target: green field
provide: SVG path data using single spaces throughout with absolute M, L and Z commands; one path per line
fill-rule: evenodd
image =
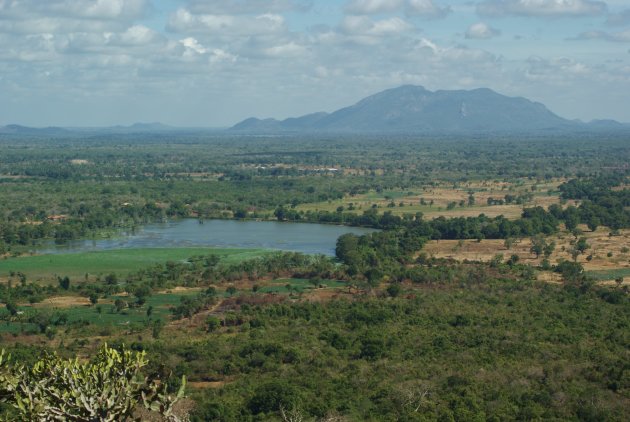
M 182 292 L 169 292 L 157 293 L 147 297 L 146 303 L 142 307 L 127 308 L 119 312 L 115 311 L 113 303 L 117 298 L 126 301 L 132 300 L 131 297 L 115 295 L 100 299 L 96 306 L 80 305 L 59 308 L 51 306 L 40 306 L 36 308 L 31 305 L 23 305 L 18 308 L 23 314 L 20 320 L 10 321 L 4 309 L 0 311 L 0 315 L 6 320 L 0 324 L 0 333 L 38 333 L 36 324 L 27 322 L 30 315 L 36 312 L 54 313 L 59 312 L 66 315 L 69 326 L 93 325 L 100 327 L 122 328 L 137 325 L 143 325 L 153 320 L 159 319 L 169 322 L 171 314 L 170 308 L 179 304 L 182 296 L 196 296 L 201 289 L 190 289 Z M 277 279 L 259 290 L 260 294 L 269 293 L 288 294 L 292 292 L 297 293 L 304 293 L 317 287 L 307 279 L 291 278 L 293 279 Z M 344 288 L 346 283 L 334 280 L 322 280 L 317 284 L 330 288 Z M 230 297 L 226 291 L 220 291 L 220 297 Z M 147 310 L 150 306 L 152 310 L 151 318 L 147 318 Z M 239 254 L 232 254 L 228 257 L 235 260 Z M 237 295 L 250 292 L 236 292 Z M 291 291 L 286 288 L 291 285 Z
M 604 270 L 599 270 L 587 271 L 586 275 L 592 278 L 597 281 L 608 280 L 613 280 L 619 277 L 623 277 L 627 278 L 630 277 L 630 268 L 618 268 L 620 269 Z
M 147 308 L 152 307 L 151 320 L 161 319 L 167 322 L 170 318 L 170 308 L 179 304 L 182 296 L 192 296 L 198 294 L 198 290 L 189 290 L 184 292 L 172 293 L 160 293 L 149 296 L 142 307 L 124 309 L 120 313 L 114 310 L 113 302 L 117 299 L 129 301 L 131 297 L 114 295 L 104 299 L 100 299 L 98 304 L 94 306 L 81 305 L 59 308 L 46 306 L 37 308 L 27 305 L 18 307 L 23 313 L 22 321 L 27 321 L 30 314 L 37 310 L 51 313 L 58 312 L 65 314 L 69 325 L 93 324 L 102 327 L 123 327 L 135 324 L 145 324 L 149 319 L 147 315 Z M 36 332 L 36 324 L 16 321 L 11 322 L 7 319 L 0 324 L 0 333 L 17 333 L 21 331 L 30 332 Z M 1 315 L 6 312 L 2 310 Z
M 67 276 L 73 278 L 84 278 L 86 273 L 92 276 L 107 274 L 113 272 L 122 275 L 159 263 L 170 261 L 182 261 L 193 256 L 214 254 L 222 256 L 222 261 L 229 263 L 238 262 L 268 253 L 261 249 L 200 248 L 144 248 L 142 249 L 125 249 L 63 254 L 55 254 L 19 257 L 0 260 L 0 279 L 8 277 L 11 272 L 20 272 L 26 275 L 28 281 L 42 281 L 54 279 L 58 276 Z
M 294 278 L 290 279 L 277 279 L 272 281 L 270 285 L 261 288 L 259 292 L 266 293 L 281 293 L 283 294 L 290 293 L 287 286 L 290 286 L 293 292 L 303 293 L 307 291 L 315 289 L 316 285 L 312 284 L 309 279 L 301 279 Z M 348 286 L 344 282 L 333 280 L 321 280 L 317 284 L 331 288 L 340 288 Z

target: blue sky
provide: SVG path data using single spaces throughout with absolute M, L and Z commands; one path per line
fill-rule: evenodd
M 250 116 L 283 118 L 318 111 L 333 111 L 378 91 L 404 84 L 419 84 L 431 90 L 488 87 L 506 95 L 521 96 L 543 103 L 562 117 L 588 120 L 607 117 L 630 123 L 630 2 L 626 0 L 450 0 L 320 0 L 0 0 L 0 124 L 17 123 L 36 126 L 96 126 L 156 121 L 179 126 L 227 126 Z

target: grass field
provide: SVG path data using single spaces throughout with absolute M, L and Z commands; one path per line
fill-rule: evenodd
M 623 277 L 625 281 L 630 279 L 630 268 L 618 268 L 620 269 L 587 271 L 586 274 L 594 279 L 598 281 L 603 281 L 614 280 L 619 277 Z
M 87 323 L 100 327 L 124 327 L 136 324 L 143 324 L 148 321 L 147 308 L 152 307 L 151 320 L 161 319 L 168 322 L 171 314 L 170 308 L 179 304 L 182 296 L 193 296 L 199 292 L 195 289 L 188 289 L 180 291 L 158 293 L 147 297 L 146 303 L 142 307 L 136 308 L 127 308 L 119 312 L 115 312 L 113 304 L 116 299 L 131 300 L 126 296 L 112 296 L 104 299 L 100 299 L 98 304 L 94 306 L 80 303 L 85 298 L 75 297 L 66 297 L 67 301 L 54 301 L 50 304 L 45 302 L 33 305 L 23 305 L 18 308 L 23 314 L 22 320 L 26 321 L 30 313 L 36 311 L 60 312 L 66 315 L 69 326 L 80 325 Z M 36 331 L 36 325 L 31 323 L 22 323 L 18 321 L 9 322 L 5 321 L 0 324 L 0 333 L 14 333 Z M 54 306 L 60 302 L 67 302 L 68 304 L 73 301 L 78 302 L 69 306 Z
M 143 249 L 125 249 L 64 254 L 25 256 L 0 260 L 0 282 L 7 280 L 11 272 L 20 272 L 26 275 L 28 281 L 46 281 L 55 280 L 57 276 L 67 276 L 73 279 L 84 280 L 87 273 L 91 277 L 107 274 L 114 272 L 120 275 L 124 275 L 129 273 L 154 264 L 170 261 L 180 261 L 196 255 L 221 255 L 223 262 L 236 262 L 255 257 L 268 252 L 261 249 L 198 248 L 145 248 Z

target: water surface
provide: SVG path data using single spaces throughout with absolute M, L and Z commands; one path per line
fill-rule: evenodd
M 132 233 L 125 233 L 121 236 L 109 239 L 71 241 L 62 245 L 50 243 L 36 252 L 43 253 L 66 253 L 129 248 L 168 247 L 196 247 L 200 246 L 242 248 L 261 248 L 300 252 L 310 254 L 334 255 L 336 241 L 339 236 L 346 233 L 361 235 L 374 231 L 373 229 L 331 225 L 263 221 L 205 220 L 202 225 L 195 219 L 185 219 L 170 222 L 143 226 Z

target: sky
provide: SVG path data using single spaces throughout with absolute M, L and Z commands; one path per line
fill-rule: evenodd
M 430 90 L 489 88 L 505 95 L 525 97 L 542 103 L 564 118 L 588 120 L 608 118 L 630 123 L 630 0 L 264 0 L 0 0 L 0 125 L 14 123 L 32 126 L 104 126 L 142 122 L 160 122 L 174 126 L 225 127 L 252 116 L 283 118 L 321 111 L 334 111 L 379 91 L 405 84 L 421 85 Z

